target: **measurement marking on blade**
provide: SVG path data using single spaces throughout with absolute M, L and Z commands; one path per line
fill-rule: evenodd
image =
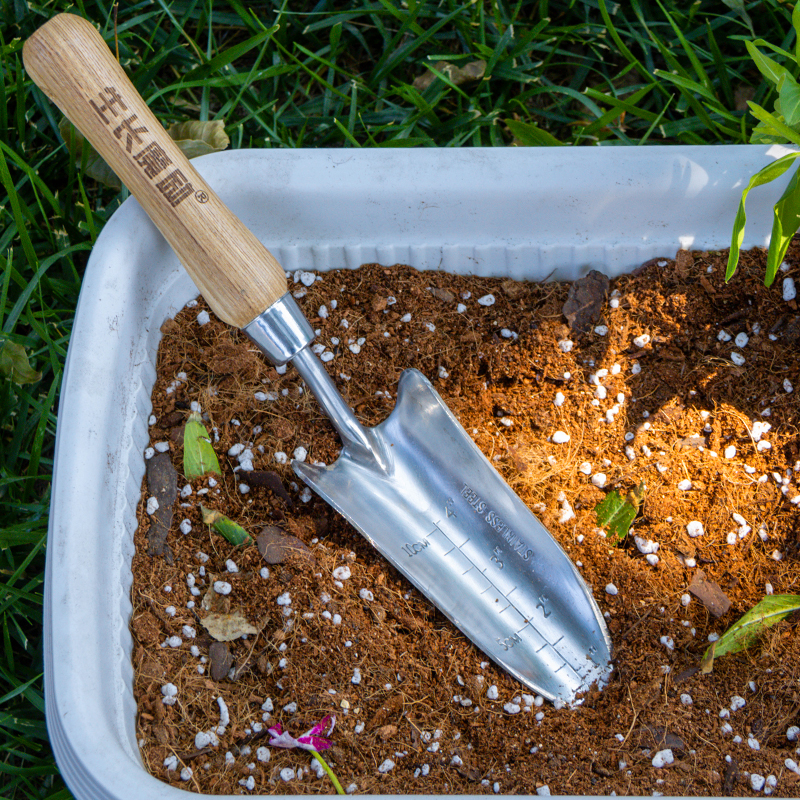
M 490 565 L 482 568 L 474 561 L 474 555 L 470 556 L 463 548 L 471 542 L 471 536 L 459 545 L 440 526 L 441 519 L 431 523 L 433 528 L 425 537 L 426 546 L 428 538 L 437 533 L 441 534 L 452 547 L 441 554 L 444 559 L 457 550 L 466 557 L 470 566 L 461 573 L 462 577 L 475 570 L 487 580 L 487 586 L 477 594 L 482 597 L 493 590 L 496 594 L 492 604 L 497 610 L 498 615 L 502 615 L 511 609 L 518 613 L 523 625 L 508 637 L 495 637 L 495 641 L 506 650 L 521 642 L 521 637 L 527 629 L 531 629 L 529 635 L 544 643 L 534 651 L 538 654 L 550 646 L 555 656 L 563 662 L 557 671 L 568 665 L 577 673 L 557 647 L 564 639 L 563 634 L 554 642 L 549 642 L 548 637 L 531 622 L 532 616 L 531 611 L 524 612 L 509 597 L 520 588 L 517 584 L 504 592 L 488 573 L 490 569 L 495 577 L 500 577 L 503 565 L 496 548 L 495 557 Z M 537 597 L 538 602 L 535 607 L 545 619 L 551 616 L 553 610 L 548 607 L 550 598 L 543 594 Z M 499 602 L 503 600 L 506 604 L 501 608 Z M 552 627 L 553 621 L 546 624 Z
M 441 533 L 443 535 L 450 541 L 453 541 L 444 532 L 439 526 L 441 519 L 431 523 L 433 525 L 433 529 L 426 535 L 426 537 L 430 536 L 437 532 Z

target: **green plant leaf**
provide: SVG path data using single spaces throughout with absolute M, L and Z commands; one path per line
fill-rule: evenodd
M 184 475 L 189 480 L 193 480 L 209 473 L 221 475 L 221 469 L 207 430 L 203 424 L 201 416 L 196 412 L 192 412 L 187 420 L 184 431 Z
M 208 509 L 201 505 L 200 507 L 203 522 L 220 534 L 228 541 L 235 546 L 240 546 L 253 543 L 253 539 L 245 529 L 219 511 Z
M 780 110 L 786 124 L 791 127 L 796 126 L 800 121 L 800 85 L 789 75 L 784 75 L 780 80 L 778 86 Z
M 750 646 L 767 628 L 784 619 L 792 612 L 800 610 L 800 595 L 769 595 L 764 598 L 727 630 L 720 639 L 713 643 L 706 651 L 703 658 L 703 672 L 710 672 L 713 665 L 713 660 L 730 653 L 736 653 Z
M 19 385 L 35 383 L 41 379 L 41 373 L 31 368 L 26 349 L 21 345 L 11 341 L 5 337 L 0 336 L 0 375 L 8 378 Z
M 551 134 L 534 124 L 506 118 L 505 123 L 519 144 L 526 146 L 561 146 L 564 144 Z
M 187 121 L 180 123 L 176 123 L 170 126 L 167 132 L 189 159 L 203 155 L 224 150 L 230 145 L 230 139 L 225 131 L 224 120 L 212 120 L 203 122 L 199 121 Z
M 748 105 L 753 115 L 759 120 L 772 127 L 776 133 L 783 136 L 787 142 L 800 146 L 800 133 L 794 130 L 787 125 L 777 116 L 765 110 L 765 109 L 749 100 Z
M 767 123 L 759 122 L 753 129 L 750 138 L 749 143 L 754 144 L 785 144 L 785 137 L 781 135 L 771 126 Z
M 789 153 L 764 167 L 752 177 L 743 191 L 740 202 L 734 222 L 728 262 L 725 277 L 726 282 L 730 280 L 735 273 L 738 262 L 741 245 L 743 241 L 746 221 L 745 203 L 748 193 L 752 188 L 766 184 L 782 176 L 790 167 L 800 153 Z
M 629 533 L 630 526 L 638 513 L 646 486 L 642 482 L 636 489 L 629 492 L 625 498 L 613 489 L 595 509 L 599 526 L 607 529 L 610 539 L 616 543 L 623 541 Z
M 771 286 L 794 235 L 800 227 L 800 173 L 796 170 L 779 201 L 774 205 L 774 214 L 773 225 L 768 253 L 765 276 L 765 286 Z
M 749 41 L 745 41 L 745 45 L 751 57 L 762 75 L 770 81 L 777 87 L 782 76 L 791 74 L 787 70 L 772 59 L 759 51 L 755 44 Z
M 795 33 L 795 60 L 800 64 L 800 4 L 796 3 L 792 13 L 792 23 Z

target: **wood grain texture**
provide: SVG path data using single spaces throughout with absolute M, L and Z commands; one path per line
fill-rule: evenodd
M 24 65 L 34 81 L 84 135 L 120 177 L 168 241 L 216 314 L 227 323 L 243 328 L 286 292 L 285 272 L 276 260 L 234 214 L 226 207 L 181 152 L 146 105 L 93 25 L 79 16 L 61 13 L 47 22 L 26 41 L 23 51 Z

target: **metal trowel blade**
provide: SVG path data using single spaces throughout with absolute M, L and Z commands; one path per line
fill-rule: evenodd
M 382 454 L 380 459 L 365 457 L 364 450 L 344 447 L 337 461 L 327 467 L 294 461 L 296 474 L 338 511 L 477 646 L 522 683 L 547 698 L 572 704 L 594 684 L 604 686 L 610 673 L 610 640 L 601 612 L 580 574 L 557 542 L 515 494 L 466 433 L 423 374 L 410 368 L 401 375 L 395 408 L 387 419 L 368 431 Z

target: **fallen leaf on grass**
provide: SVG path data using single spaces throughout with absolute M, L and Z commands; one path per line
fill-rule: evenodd
M 483 59 L 465 64 L 462 68 L 444 61 L 440 61 L 435 64 L 433 69 L 445 76 L 453 85 L 458 86 L 481 80 L 485 74 L 486 63 Z M 413 88 L 420 92 L 425 91 L 434 81 L 439 76 L 433 71 L 427 70 L 413 81 Z
M 23 346 L 4 337 L 0 336 L 0 375 L 7 377 L 19 385 L 34 383 L 41 379 L 41 373 L 36 371 L 31 368 L 27 353 Z
M 229 542 L 235 546 L 241 546 L 247 544 L 251 544 L 253 540 L 249 533 L 241 526 L 220 512 L 212 509 L 208 509 L 201 505 L 200 508 L 203 522 L 226 538 Z
M 58 126 L 60 134 L 66 145 L 68 151 L 78 168 L 83 168 L 86 175 L 96 181 L 117 190 L 122 188 L 121 180 L 99 154 L 67 118 L 62 118 Z
M 186 423 L 184 433 L 184 475 L 189 480 L 193 480 L 209 473 L 221 475 L 220 465 L 211 443 L 209 433 L 203 424 L 200 414 L 192 411 Z
M 599 526 L 607 529 L 609 538 L 614 542 L 622 542 L 629 533 L 630 526 L 637 514 L 644 494 L 645 484 L 641 483 L 636 489 L 628 492 L 624 500 L 618 492 L 612 490 L 595 509 Z
M 730 653 L 735 653 L 745 649 L 753 643 L 757 637 L 769 627 L 784 619 L 791 613 L 800 610 L 800 595 L 770 595 L 765 597 L 724 633 L 720 639 L 715 642 L 706 650 L 702 662 L 702 672 L 706 674 L 712 671 L 714 659 Z
M 503 120 L 509 129 L 514 138 L 512 144 L 516 146 L 530 146 L 534 147 L 545 146 L 560 146 L 564 144 L 547 131 L 541 128 L 534 123 L 507 118 Z
M 187 158 L 194 158 L 203 155 L 224 150 L 228 147 L 230 140 L 224 129 L 224 120 L 212 120 L 210 121 L 188 121 L 171 125 L 167 131 L 170 136 L 177 144 Z
M 226 149 L 229 144 L 229 138 L 224 130 L 224 123 L 221 119 L 206 122 L 190 121 L 173 124 L 167 132 L 188 159 Z M 67 118 L 63 118 L 59 124 L 59 132 L 67 147 L 68 152 L 78 167 L 85 168 L 85 174 L 94 180 L 118 191 L 122 188 L 121 180 L 100 155 Z

